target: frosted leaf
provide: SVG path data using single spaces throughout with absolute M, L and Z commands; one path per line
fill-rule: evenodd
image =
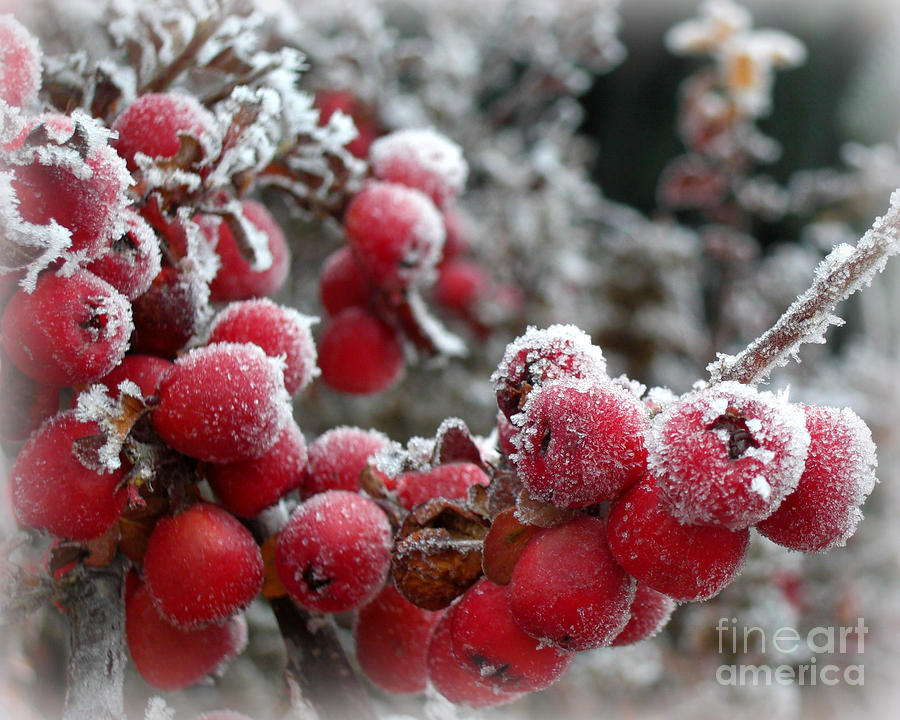
M 86 391 L 79 394 L 76 400 L 75 416 L 79 421 L 96 422 L 100 427 L 105 437 L 103 445 L 97 450 L 100 463 L 107 472 L 117 470 L 121 465 L 120 455 L 125 440 L 132 427 L 135 410 L 134 400 L 142 407 L 143 399 L 140 389 L 133 381 L 124 380 L 118 385 L 119 394 L 116 400 L 109 396 L 106 386 L 101 384 L 94 384 Z
M 395 478 L 407 468 L 408 454 L 400 443 L 396 441 L 390 441 L 387 445 L 370 457 L 370 462 L 375 468 L 378 471 L 390 478 Z
M 647 436 L 648 468 L 655 477 L 663 499 L 673 516 L 682 524 L 713 524 L 739 531 L 769 516 L 797 486 L 804 468 L 810 441 L 801 410 L 787 401 L 786 395 L 776 395 L 734 382 L 724 382 L 685 395 L 654 418 Z
M 283 107 L 281 97 L 276 91 L 270 88 L 252 89 L 246 86 L 237 86 L 229 97 L 216 106 L 216 116 L 223 133 L 222 151 L 206 181 L 208 188 L 229 187 L 235 174 L 246 172 L 255 173 L 263 169 L 276 155 L 281 137 L 280 115 Z
M 741 6 L 728 0 L 707 0 L 699 6 L 697 19 L 688 20 L 674 26 L 666 33 L 665 42 L 668 49 L 675 54 L 701 54 L 710 52 L 734 34 L 749 29 L 753 22 L 749 12 Z

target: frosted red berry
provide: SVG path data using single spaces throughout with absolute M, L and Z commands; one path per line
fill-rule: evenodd
M 323 382 L 333 389 L 345 393 L 365 395 L 385 391 L 401 378 L 404 365 L 402 349 L 394 330 L 374 315 L 360 308 L 347 308 L 325 324 L 318 345 L 318 360 Z
M 460 599 L 453 615 L 451 631 L 451 641 L 453 654 L 469 672 L 478 674 L 483 682 L 506 692 L 531 692 L 545 689 L 558 680 L 566 670 L 574 657 L 574 653 L 555 647 L 547 646 L 524 632 L 515 621 L 509 606 L 506 587 L 496 585 L 481 577 Z
M 396 590 L 393 585 L 388 585 L 371 601 L 359 609 L 353 627 L 353 635 L 357 661 L 368 679 L 380 689 L 395 693 L 418 693 L 425 691 L 427 679 L 427 654 L 431 633 L 443 613 L 424 610 L 413 605 Z
M 159 615 L 145 586 L 141 585 L 126 596 L 126 639 L 129 653 L 137 671 L 147 683 L 160 690 L 179 690 L 197 683 L 229 662 L 241 652 L 246 644 L 247 636 L 246 622 L 241 614 L 234 616 L 221 623 L 214 623 L 192 629 L 185 629 L 174 626 Z
M 24 107 L 34 102 L 41 84 L 41 52 L 37 40 L 13 15 L 0 15 L 0 99 L 12 107 Z
M 293 513 L 276 546 L 275 565 L 280 579 L 294 601 L 306 608 L 327 612 L 341 612 L 357 608 L 374 598 L 383 586 L 390 566 L 391 529 L 387 517 L 374 502 L 362 496 L 344 491 L 328 491 L 314 496 L 300 505 Z
M 164 267 L 153 280 L 150 287 L 132 302 L 135 331 L 131 343 L 131 351 L 143 354 L 152 354 L 171 358 L 186 345 L 200 328 L 202 315 L 200 309 L 204 303 L 203 290 L 194 279 L 173 267 Z
M 190 628 L 221 621 L 249 604 L 260 590 L 263 578 L 263 561 L 258 547 L 249 531 L 235 518 L 221 507 L 208 503 L 199 503 L 177 515 L 161 519 L 153 529 L 144 558 L 144 580 L 155 607 L 166 620 L 181 627 Z
M 629 620 L 629 608 L 635 595 L 635 582 L 615 561 L 607 545 L 605 520 L 583 515 L 565 524 L 541 530 L 528 543 L 516 563 L 508 589 L 510 612 L 520 628 L 533 637 L 570 650 L 585 650 L 609 645 Z
M 160 271 L 161 260 L 158 239 L 149 224 L 139 215 L 132 210 L 126 209 L 123 213 L 124 232 L 117 238 L 111 240 L 104 253 L 88 264 L 85 268 L 108 282 L 131 301 L 150 288 L 151 284 Z
M 429 129 L 404 129 L 387 134 L 374 141 L 370 148 L 369 155 L 375 177 L 414 188 L 428 195 L 438 207 L 442 207 L 459 195 L 465 185 L 468 169 L 460 147 L 441 134 Z
M 440 213 L 429 198 L 419 191 L 396 183 L 372 182 L 364 187 L 353 199 L 347 209 L 344 219 L 344 228 L 347 239 L 365 270 L 377 286 L 388 289 L 401 289 L 420 283 L 430 276 L 441 256 L 444 239 L 444 227 Z
M 604 378 L 606 374 L 606 363 L 600 348 L 592 344 L 589 336 L 573 325 L 553 325 L 545 329 L 528 328 L 526 332 L 507 346 L 503 358 L 491 377 L 500 410 L 508 417 L 520 412 L 530 391 L 534 386 L 553 380 L 561 379 Z
M 637 583 L 635 594 L 629 610 L 629 618 L 626 625 L 609 645 L 618 646 L 632 644 L 654 636 L 665 626 L 676 606 L 676 602 L 670 597 L 651 588 L 643 583 Z
M 271 357 L 281 357 L 285 362 L 284 374 L 285 386 L 289 394 L 295 394 L 308 385 L 318 372 L 316 364 L 316 348 L 309 328 L 316 320 L 286 306 L 278 305 L 266 298 L 231 303 L 216 316 L 210 328 L 208 342 L 254 343 L 260 347 Z
M 451 630 L 457 606 L 453 605 L 443 615 L 432 632 L 427 653 L 428 679 L 437 691 L 444 697 L 454 703 L 463 704 L 473 707 L 488 707 L 512 702 L 524 696 L 525 692 L 505 691 L 482 679 L 479 673 L 471 670 L 469 665 L 458 660 L 452 650 Z
M 328 314 L 336 315 L 347 307 L 367 307 L 373 292 L 370 280 L 363 270 L 352 249 L 348 246 L 343 246 L 327 257 L 321 269 L 319 292 L 322 305 Z
M 290 415 L 289 399 L 284 388 L 280 367 L 257 346 L 250 344 L 218 343 L 190 351 L 176 360 L 174 367 L 159 388 L 159 404 L 151 415 L 151 422 L 163 440 L 173 448 L 189 456 L 212 462 L 234 462 L 256 458 L 271 448 Z
M 119 134 L 115 146 L 119 154 L 127 161 L 129 169 L 136 170 L 135 154 L 140 152 L 152 159 L 173 157 L 178 153 L 182 145 L 181 135 L 187 135 L 199 141 L 206 141 L 215 128 L 215 118 L 193 96 L 177 93 L 148 93 L 140 96 L 117 117 L 111 128 Z
M 360 488 L 360 474 L 367 466 L 370 458 L 390 442 L 389 438 L 381 432 L 354 427 L 340 426 L 327 431 L 310 444 L 309 449 L 308 473 L 302 491 L 304 498 L 330 490 L 343 490 L 356 493 Z
M 260 202 L 242 201 L 242 212 L 245 218 L 265 236 L 272 263 L 266 269 L 254 269 L 241 252 L 231 230 L 225 222 L 205 216 L 196 217 L 198 225 L 209 240 L 221 262 L 221 266 L 210 284 L 210 299 L 215 302 L 226 302 L 275 295 L 283 286 L 290 272 L 290 251 L 282 229 L 268 210 Z
M 228 510 L 239 517 L 251 518 L 275 503 L 286 493 L 301 486 L 306 475 L 307 449 L 303 435 L 299 427 L 293 420 L 289 420 L 273 446 L 260 457 L 250 460 L 222 464 L 210 463 L 205 467 L 205 475 L 217 497 Z
M 46 226 L 56 222 L 71 233 L 68 251 L 89 259 L 97 257 L 105 251 L 117 225 L 118 216 L 125 206 L 124 191 L 129 177 L 122 160 L 110 146 L 97 142 L 86 151 L 82 168 L 74 168 L 56 157 L 59 150 L 38 154 L 31 163 L 12 166 L 13 178 L 11 184 L 15 193 L 21 218 L 27 223 Z
M 837 546 L 843 546 L 854 532 L 862 514 L 860 507 L 874 488 L 877 461 L 871 431 L 851 409 L 801 405 L 811 440 L 804 470 L 797 487 L 781 504 L 776 511 L 756 526 L 759 533 L 785 547 L 805 552 L 823 552 Z
M 734 382 L 723 382 L 709 388 L 689 393 L 670 405 L 654 419 L 648 438 L 648 465 L 657 480 L 663 498 L 673 515 L 682 523 L 716 524 L 735 530 L 746 528 L 769 516 L 797 485 L 803 470 L 809 442 L 802 411 L 782 397 Z
M 607 540 L 614 558 L 626 571 L 640 582 L 678 601 L 694 601 L 708 599 L 716 595 L 740 573 L 749 543 L 749 529 L 733 531 L 722 527 L 695 525 L 683 525 L 670 515 L 660 502 L 659 493 L 653 478 L 649 476 L 630 489 L 611 506 L 608 518 Z
M 173 362 L 157 356 L 136 354 L 125 356 L 119 365 L 106 375 L 97 381 L 106 386 L 112 398 L 117 398 L 120 392 L 119 385 L 124 381 L 134 382 L 140 390 L 143 397 L 148 398 L 157 394 L 159 386 L 162 381 L 173 368 Z
M 78 270 L 67 277 L 46 272 L 40 276 L 34 292 L 17 291 L 5 308 L 2 319 L 3 348 L 16 366 L 25 374 L 41 383 L 60 386 L 86 383 L 109 373 L 124 356 L 133 327 L 131 309 L 127 299 L 106 282 L 83 270 Z
M 23 446 L 10 471 L 10 485 L 13 508 L 18 519 L 26 525 L 47 531 L 57 536 L 74 540 L 87 540 L 97 537 L 110 529 L 124 508 L 126 500 L 126 490 L 119 487 L 128 469 L 127 462 L 115 471 L 98 472 L 82 463 L 77 452 L 77 444 L 102 433 L 97 423 L 76 420 L 74 411 L 64 411 L 45 421 Z
M 523 411 L 521 426 L 512 439 L 516 447 L 515 464 L 522 482 L 532 495 L 559 507 L 581 507 L 612 499 L 643 476 L 646 471 L 646 450 L 644 446 L 644 434 L 648 425 L 646 410 L 641 402 L 625 389 L 608 381 L 585 380 L 571 381 L 549 382 L 532 390 Z
M 465 498 L 469 487 L 476 484 L 485 485 L 489 484 L 489 478 L 481 468 L 471 463 L 453 463 L 438 466 L 427 472 L 411 472 L 401 473 L 396 479 L 394 491 L 401 504 L 408 510 L 434 497 L 455 498 Z

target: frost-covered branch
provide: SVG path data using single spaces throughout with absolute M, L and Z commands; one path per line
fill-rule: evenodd
M 845 244 L 838 245 L 822 261 L 817 268 L 813 285 L 794 302 L 772 327 L 752 342 L 737 356 L 721 355 L 708 367 L 712 382 L 731 380 L 753 385 L 765 380 L 773 368 L 786 364 L 791 357 L 796 358 L 800 345 L 806 343 L 823 343 L 827 326 L 843 324 L 842 320 L 833 314 L 837 305 L 861 288 L 869 285 L 875 274 L 883 270 L 888 258 L 900 251 L 900 189 L 893 193 L 888 211 L 876 220 L 855 247 Z
M 70 653 L 67 672 L 68 681 L 63 720 L 123 720 L 125 716 L 123 693 L 125 661 L 124 643 L 125 623 L 124 603 L 122 595 L 123 571 L 121 562 L 117 560 L 106 568 L 89 568 L 81 566 L 72 571 L 64 597 L 63 604 L 70 623 Z

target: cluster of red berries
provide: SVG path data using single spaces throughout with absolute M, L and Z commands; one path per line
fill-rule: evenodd
M 380 137 L 371 144 L 369 154 L 373 176 L 348 205 L 342 222 L 347 244 L 330 255 L 321 270 L 320 299 L 329 318 L 320 337 L 319 356 L 323 382 L 336 389 L 348 393 L 369 394 L 386 390 L 400 379 L 404 367 L 403 330 L 412 295 L 433 282 L 445 249 L 447 210 L 464 186 L 467 168 L 459 147 L 431 130 L 402 130 Z

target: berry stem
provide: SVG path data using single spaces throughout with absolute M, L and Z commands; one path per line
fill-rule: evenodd
M 123 720 L 125 716 L 123 690 L 125 664 L 124 639 L 125 617 L 123 596 L 123 566 L 120 558 L 105 568 L 76 567 L 67 578 L 62 602 L 70 622 L 70 655 L 67 672 L 67 687 L 63 720 Z
M 712 383 L 731 380 L 747 384 L 756 384 L 764 381 L 775 367 L 785 365 L 791 357 L 796 358 L 801 343 L 824 342 L 824 333 L 829 325 L 844 323 L 833 314 L 837 305 L 861 288 L 869 285 L 875 274 L 883 270 L 888 258 L 900 252 L 900 190 L 893 192 L 888 211 L 877 219 L 860 240 L 855 248 L 845 244 L 837 246 L 817 267 L 814 281 L 810 288 L 797 298 L 774 325 L 752 342 L 736 356 L 719 354 L 717 360 L 708 366 Z

